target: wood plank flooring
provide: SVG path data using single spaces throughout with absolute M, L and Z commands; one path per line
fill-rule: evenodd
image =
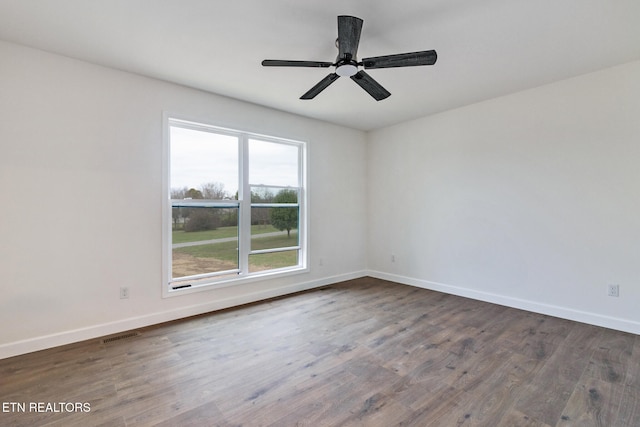
M 638 336 L 365 277 L 321 289 L 139 330 L 140 336 L 105 343 L 93 340 L 7 359 L 0 361 L 0 426 L 420 426 L 538 426 L 625 426 L 640 427 L 640 340 Z M 32 403 L 89 403 L 91 412 L 29 411 Z M 11 406 L 11 402 L 26 404 L 24 413 Z

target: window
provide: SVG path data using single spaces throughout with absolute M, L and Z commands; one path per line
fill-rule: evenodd
M 306 269 L 304 143 L 230 130 L 173 118 L 167 118 L 166 204 L 164 214 L 164 250 L 165 290 L 170 291 L 219 284 L 229 284 L 278 273 L 287 273 Z

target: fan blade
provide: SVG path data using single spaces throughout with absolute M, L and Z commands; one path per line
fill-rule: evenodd
M 338 39 L 339 59 L 355 60 L 359 43 L 360 36 L 363 23 L 362 19 L 356 17 L 343 15 L 338 17 Z
M 357 83 L 361 87 L 366 91 L 375 99 L 378 101 L 382 100 L 390 96 L 392 94 L 389 92 L 366 73 L 363 71 L 358 72 L 350 78 Z
M 400 54 L 366 58 L 361 61 L 365 69 L 367 69 L 401 67 L 413 66 L 432 65 L 437 61 L 437 54 L 435 50 L 431 50 L 427 51 L 424 51 Z
M 335 73 L 331 73 L 323 79 L 306 93 L 300 97 L 300 99 L 307 100 L 312 99 L 325 89 L 336 80 L 341 77 Z
M 328 68 L 334 64 L 330 62 L 310 61 L 286 60 L 263 60 L 262 63 L 263 66 L 273 66 L 296 67 L 311 67 Z

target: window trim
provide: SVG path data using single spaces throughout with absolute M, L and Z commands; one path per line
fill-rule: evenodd
M 162 298 L 245 284 L 309 272 L 308 261 L 308 213 L 307 158 L 307 142 L 222 127 L 209 121 L 185 118 L 179 115 L 163 112 L 162 193 Z M 181 278 L 175 279 L 171 277 L 172 201 L 170 197 L 170 127 L 177 124 L 188 129 L 200 131 L 209 131 L 239 138 L 239 177 L 238 200 L 228 201 L 180 201 L 190 206 L 215 207 L 237 207 L 239 211 L 238 225 L 239 265 L 239 276 L 216 280 L 215 277 L 231 274 L 235 271 L 205 273 L 188 277 L 205 276 L 212 277 L 211 281 L 191 286 L 187 284 L 180 286 Z M 248 162 L 248 148 L 250 139 L 293 145 L 298 147 L 298 175 L 299 187 L 290 187 L 298 190 L 298 203 L 290 205 L 299 207 L 298 245 L 285 248 L 274 248 L 265 250 L 251 251 L 251 228 L 247 231 L 241 231 L 240 223 L 251 224 L 251 204 Z M 254 254 L 298 250 L 298 265 L 249 273 L 249 255 Z M 290 204 L 277 204 L 279 208 Z

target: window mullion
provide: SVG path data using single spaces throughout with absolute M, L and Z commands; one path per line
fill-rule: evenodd
M 240 173 L 239 193 L 240 205 L 239 236 L 239 263 L 240 271 L 239 275 L 242 276 L 249 274 L 249 253 L 251 249 L 251 193 L 249 181 L 249 161 L 248 138 L 246 134 L 241 134 L 239 146 L 239 159 L 240 163 L 239 167 Z
M 299 209 L 298 213 L 299 217 L 298 230 L 298 245 L 300 246 L 299 255 L 299 264 L 305 268 L 307 265 L 307 232 L 306 211 L 307 207 L 306 190 L 307 186 L 306 179 L 306 167 L 305 158 L 306 160 L 305 146 L 298 146 L 298 185 L 299 189 L 298 194 L 298 201 Z

